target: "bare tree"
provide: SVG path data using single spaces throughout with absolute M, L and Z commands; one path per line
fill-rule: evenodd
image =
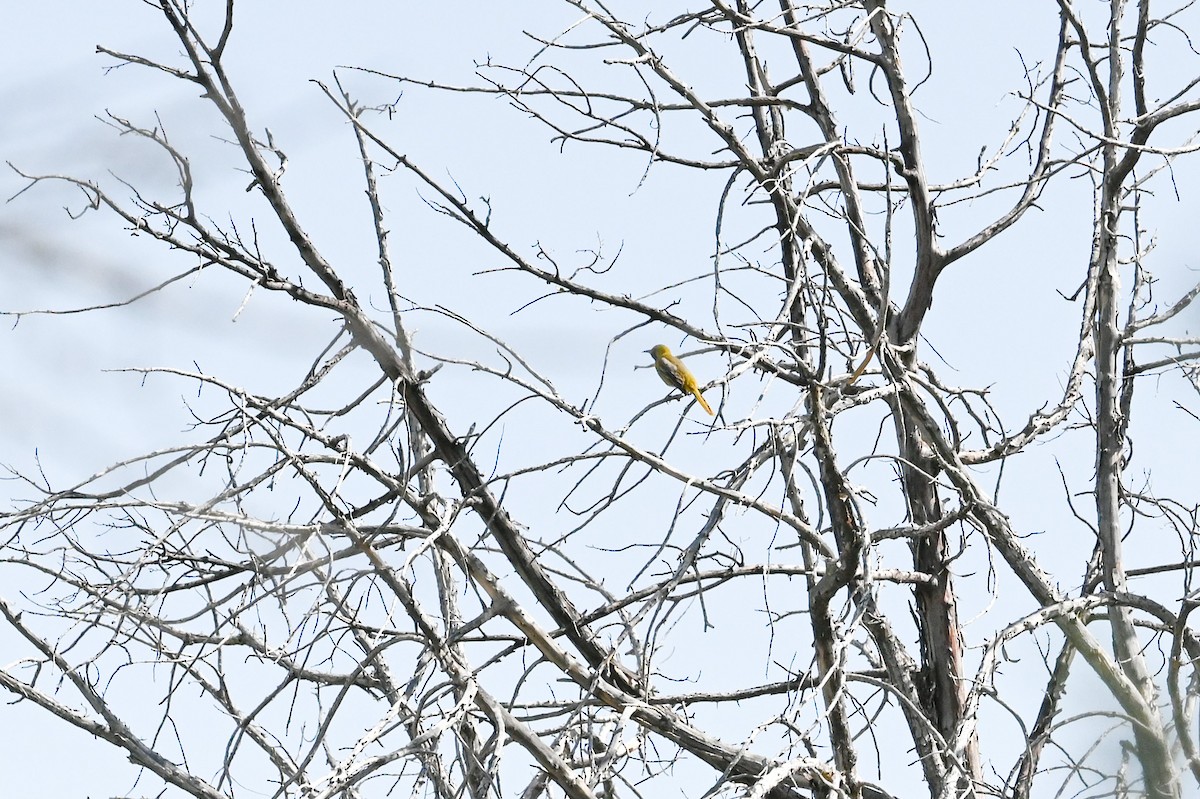
M 0 603 L 25 652 L 0 673 L 7 691 L 108 742 L 181 794 L 304 796 L 690 796 L 945 797 L 1088 795 L 1184 797 L 1200 783 L 1194 728 L 1200 643 L 1191 628 L 1197 496 L 1159 496 L 1142 479 L 1157 463 L 1131 448 L 1130 425 L 1175 406 L 1195 418 L 1197 340 L 1177 330 L 1199 287 L 1160 305 L 1152 295 L 1148 198 L 1199 145 L 1182 129 L 1199 109 L 1200 69 L 1186 31 L 1197 22 L 1193 4 L 1058 2 L 1058 28 L 1045 52 L 1025 52 L 1019 111 L 972 171 L 948 179 L 923 135 L 918 85 L 939 64 L 915 17 L 882 1 L 766 5 L 733 0 L 670 13 L 566 0 L 580 18 L 563 32 L 531 33 L 531 58 L 521 66 L 486 62 L 472 85 L 348 68 L 318 86 L 354 135 L 377 242 L 378 270 L 355 278 L 325 255 L 289 199 L 285 149 L 241 102 L 225 56 L 240 45 L 232 0 L 219 25 L 201 25 L 184 0 L 160 0 L 162 22 L 183 50 L 174 62 L 101 48 L 110 58 L 199 88 L 242 157 L 261 210 L 241 220 L 201 202 L 192 159 L 158 123 L 110 118 L 174 164 L 180 190 L 170 198 L 75 176 L 27 175 L 30 185 L 64 180 L 134 233 L 192 257 L 191 272 L 221 269 L 340 328 L 291 391 L 267 396 L 208 371 L 146 368 L 203 388 L 192 437 L 64 487 L 55 476 L 21 475 L 25 499 L 3 514 L 5 583 L 49 586 Z M 653 170 L 695 170 L 719 182 L 711 263 L 668 263 L 634 274 L 608 250 L 568 258 L 513 243 L 479 195 L 409 157 L 385 124 L 397 87 L 504 99 L 558 149 L 613 148 Z M 953 387 L 923 355 L 940 279 L 1018 231 L 1061 183 L 1090 186 L 1094 219 L 1089 259 L 1071 266 L 1081 285 L 1062 305 L 1079 323 L 1059 394 L 1004 420 L 984 387 Z M 523 309 L 549 326 L 586 305 L 612 310 L 615 329 L 586 402 L 556 389 L 556 368 L 502 340 L 501 316 L 456 314 L 457 284 L 431 305 L 408 298 L 393 247 L 387 193 L 417 187 L 430 208 L 491 249 L 487 280 L 545 292 Z M 1038 445 L 1078 448 L 1095 451 L 1089 474 L 1063 473 L 1062 507 L 1046 512 L 1048 528 L 1069 513 L 1093 545 L 1065 555 L 1067 531 L 1031 538 L 1012 521 L 1022 497 L 999 500 L 1000 478 Z M 656 380 L 641 411 L 617 416 L 608 402 L 643 347 L 629 346 L 646 326 L 725 373 L 699 375 L 718 416 L 702 427 L 690 397 L 661 399 Z M 487 343 L 490 354 L 471 361 L 410 332 L 412 318 L 436 313 Z M 109 689 L 118 681 L 154 674 L 154 697 Z M 984 622 L 967 627 L 959 603 L 996 599 Z M 741 73 L 719 77 L 684 65 L 727 58 Z M 969 231 L 958 210 L 973 205 L 998 211 Z M 1150 49 L 1171 50 L 1172 69 L 1153 73 Z M 705 653 L 708 667 L 669 659 L 675 651 Z

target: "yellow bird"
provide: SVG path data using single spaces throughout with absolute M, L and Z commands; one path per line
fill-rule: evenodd
M 666 345 L 659 344 L 647 351 L 653 358 L 656 371 L 663 382 L 685 394 L 692 394 L 701 406 L 710 416 L 715 414 L 702 395 L 695 378 L 679 358 L 673 355 Z

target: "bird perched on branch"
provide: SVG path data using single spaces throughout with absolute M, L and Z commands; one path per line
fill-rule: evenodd
M 647 351 L 653 358 L 656 371 L 663 382 L 685 394 L 692 394 L 704 410 L 711 416 L 714 412 L 702 395 L 695 378 L 681 360 L 672 354 L 667 346 L 660 344 Z

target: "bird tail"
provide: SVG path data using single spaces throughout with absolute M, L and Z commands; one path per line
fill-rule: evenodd
M 693 393 L 696 399 L 703 409 L 711 416 L 715 415 L 714 412 L 703 396 L 698 388 L 693 390 Z

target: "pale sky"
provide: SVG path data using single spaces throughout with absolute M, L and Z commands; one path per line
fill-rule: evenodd
M 57 487 L 114 462 L 176 441 L 190 422 L 187 407 L 207 407 L 192 383 L 113 371 L 146 366 L 200 367 L 266 394 L 292 385 L 338 328 L 278 296 L 247 295 L 243 284 L 210 270 L 128 307 L 87 313 L 0 319 L 0 354 L 8 377 L 0 387 L 0 462 L 25 471 L 41 468 Z M 531 4 L 533 20 L 516 21 L 508 3 L 352 3 L 260 1 L 240 5 L 228 64 L 256 128 L 269 128 L 289 156 L 288 179 L 297 211 L 321 248 L 352 278 L 369 285 L 377 267 L 355 142 L 343 120 L 312 80 L 330 82 L 334 66 L 354 65 L 452 83 L 470 83 L 479 61 L 523 63 L 536 49 L 520 30 L 548 32 L 568 26 L 575 16 L 554 3 Z M 705 180 L 661 164 L 647 171 L 645 155 L 571 145 L 560 152 L 545 129 L 495 98 L 444 97 L 412 85 L 401 90 L 379 78 L 343 72 L 346 83 L 366 105 L 398 100 L 395 119 L 378 127 L 434 176 L 456 180 L 468 197 L 491 199 L 494 225 L 528 254 L 539 244 L 571 263 L 589 248 L 620 256 L 616 270 L 596 283 L 634 295 L 660 283 L 658 264 L 694 263 L 688 274 L 703 272 L 712 257 L 715 206 L 725 176 Z M 9 4 L 0 39 L 0 157 L 22 170 L 112 181 L 112 175 L 170 194 L 174 178 L 165 160 L 98 121 L 108 112 L 151 126 L 159 118 L 172 139 L 205 161 L 197 191 L 212 212 L 243 220 L 255 207 L 229 145 L 213 138 L 215 115 L 192 87 L 132 66 L 116 70 L 95 46 L 175 60 L 179 48 L 153 7 L 132 0 L 92 3 L 53 1 Z M 1057 399 L 1078 326 L 1078 309 L 1061 298 L 1081 282 L 1090 244 L 1090 187 L 1080 185 L 1085 204 L 1072 214 L 1035 211 L 996 245 L 951 267 L 935 295 L 923 357 L 958 385 L 992 385 L 992 400 L 1010 424 L 1020 421 L 1046 399 Z M 512 315 L 546 290 L 527 278 L 467 279 L 502 263 L 459 227 L 430 210 L 414 188 L 389 193 L 393 234 L 405 295 L 419 305 L 445 305 L 504 337 L 550 375 L 564 395 L 579 403 L 595 393 L 607 343 L 636 320 L 577 306 Z M 63 209 L 81 210 L 82 195 L 62 185 L 34 187 L 0 209 L 0 310 L 68 309 L 124 301 L 187 267 L 190 263 L 94 212 L 72 223 Z M 997 146 L 1018 103 L 1006 93 L 1022 83 L 1017 47 L 1035 49 L 1038 17 L 1054 14 L 1050 3 L 1017 2 L 1022 13 L 994 13 L 973 2 L 919 17 L 937 61 L 930 83 L 918 94 L 932 182 L 969 172 L 981 148 Z M 86 797 L 155 795 L 155 782 L 131 785 L 133 770 L 116 751 L 22 706 L 0 706 L 0 792 L 16 797 Z M 1069 523 L 1053 463 L 1055 456 L 1085 475 L 1091 437 L 1082 434 L 1045 453 L 1034 447 L 1004 479 L 1003 496 L 1019 495 L 1014 518 L 1031 534 Z M 1161 298 L 1173 298 L 1196 278 L 1194 211 L 1200 179 L 1190 164 L 1175 175 L 1179 199 L 1161 193 L 1153 223 Z M 615 425 L 660 395 L 662 387 L 646 369 L 643 351 L 666 333 L 644 328 L 615 347 L 597 411 Z M 1196 427 L 1165 415 L 1138 423 L 1139 451 L 1157 459 L 1156 485 L 1191 484 Z M 434 312 L 413 315 L 417 347 L 452 357 L 473 357 L 481 342 Z M 984 201 L 941 211 L 942 234 L 955 241 L 1001 206 Z M 445 381 L 431 388 L 460 431 L 472 424 L 472 399 Z M 1063 556 L 1065 579 L 1078 579 L 1078 552 L 1043 551 L 1049 569 Z M 684 312 L 709 324 L 706 294 L 685 295 Z M 2 173 L 0 191 L 9 199 L 26 185 L 14 172 Z M 863 74 L 851 113 L 873 114 Z M 984 612 L 990 597 L 965 597 L 963 617 Z M 696 370 L 720 370 L 718 358 L 699 356 Z M 709 79 L 720 64 L 684 63 Z M 518 460 L 538 455 L 507 439 Z M 551 511 L 522 521 L 552 527 Z M 900 3 L 918 13 L 931 2 Z M 1055 210 L 1067 194 L 1045 198 Z M 730 400 L 748 408 L 753 396 Z M 26 494 L 14 486 L 5 501 Z

